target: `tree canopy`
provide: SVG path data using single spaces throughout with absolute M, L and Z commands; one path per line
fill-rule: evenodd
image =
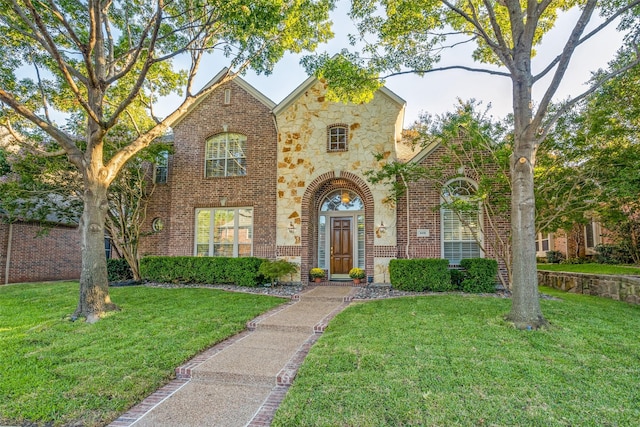
M 152 0 L 0 0 L 0 120 L 18 140 L 34 154 L 49 156 L 65 156 L 81 176 L 83 211 L 80 223 L 83 258 L 79 303 L 74 317 L 83 316 L 93 323 L 107 310 L 117 308 L 111 303 L 108 293 L 103 239 L 105 218 L 108 207 L 107 190 L 127 161 L 171 128 L 172 124 L 199 99 L 247 69 L 268 73 L 284 53 L 311 50 L 332 36 L 328 14 L 335 0 L 190 0 L 178 1 Z M 228 67 L 226 75 L 218 82 L 198 92 L 193 86 L 204 57 L 213 52 L 219 68 Z M 162 96 L 173 92 L 183 94 L 183 99 L 174 112 L 163 118 L 156 116 L 154 108 Z M 120 122 L 133 131 L 123 140 L 118 132 Z M 118 141 L 119 146 L 108 149 L 112 141 Z M 174 65 L 184 61 L 186 65 L 180 68 Z M 137 113 L 141 110 L 147 111 L 143 117 Z
M 619 29 L 626 32 L 626 43 L 637 49 L 640 24 L 640 0 L 541 0 L 352 0 L 351 16 L 358 22 L 359 34 L 352 37 L 353 43 L 362 45 L 360 53 L 348 53 L 331 58 L 326 55 L 308 59 L 306 63 L 308 69 L 327 81 L 331 89 L 328 97 L 335 100 L 362 102 L 368 100 L 386 77 L 409 72 L 424 75 L 436 71 L 458 69 L 491 74 L 511 81 L 513 108 L 513 145 L 510 158 L 511 204 L 511 231 L 513 262 L 512 308 L 507 318 L 520 328 L 539 328 L 547 324 L 540 307 L 538 293 L 534 242 L 536 237 L 534 179 L 537 149 L 557 119 L 572 106 L 587 96 L 608 80 L 629 70 L 639 63 L 638 55 L 634 55 L 606 72 L 598 75 L 594 85 L 552 111 L 550 107 L 560 84 L 564 78 L 576 48 L 597 35 L 605 27 L 617 24 Z M 579 13 L 567 39 L 552 41 L 563 48 L 556 57 L 538 67 L 532 67 L 532 58 L 561 13 L 575 7 Z M 442 50 L 468 43 L 474 43 L 473 59 L 485 66 L 471 67 L 461 64 L 437 68 Z M 592 29 L 587 29 L 597 13 L 603 19 Z

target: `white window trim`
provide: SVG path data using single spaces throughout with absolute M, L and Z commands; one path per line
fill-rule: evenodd
M 592 219 L 582 230 L 584 238 L 585 253 L 589 255 L 594 255 L 597 253 L 595 247 L 602 243 L 602 231 L 600 223 Z M 593 246 L 587 246 L 587 232 L 586 227 L 591 227 L 593 235 Z
M 214 207 L 212 208 L 198 208 L 195 210 L 194 225 L 194 241 L 193 252 L 194 256 L 198 256 L 198 235 L 198 214 L 202 211 L 210 211 L 210 217 L 208 247 L 208 256 L 213 257 L 214 237 L 213 226 L 214 228 L 213 222 L 215 219 L 215 210 L 234 210 L 234 228 L 233 257 L 238 257 L 239 252 L 238 248 L 239 244 L 237 239 L 239 235 L 239 211 L 243 209 L 250 210 L 252 214 L 251 219 L 251 250 L 249 256 L 253 256 L 254 228 L 254 207 Z
M 543 234 L 539 232 L 536 236 L 536 242 L 540 242 L 539 243 L 540 250 L 535 252 L 537 257 L 542 257 L 542 258 L 546 257 L 546 252 L 555 250 L 554 247 L 554 237 L 553 233 L 548 233 L 543 235 Z M 542 244 L 542 240 L 548 240 L 548 244 L 549 248 L 548 250 L 544 250 Z M 546 239 L 545 238 L 546 235 Z
M 164 184 L 168 183 L 169 175 L 168 177 L 169 165 L 169 155 L 168 151 L 163 151 L 159 153 L 153 166 L 153 182 L 157 184 Z M 165 180 L 158 183 L 158 171 L 159 167 L 165 169 Z M 163 159 L 163 163 L 162 165 L 157 161 L 161 156 Z
M 247 175 L 247 167 L 246 163 L 247 157 L 246 153 L 247 141 L 246 135 L 233 132 L 224 132 L 212 136 L 206 139 L 205 143 L 204 164 L 204 177 L 208 179 L 213 178 L 242 177 Z M 228 170 L 229 162 L 234 160 L 235 158 L 229 156 L 229 135 L 236 135 L 244 138 L 244 147 L 243 152 L 244 156 L 242 157 L 245 161 L 244 174 L 236 174 L 230 175 Z M 221 137 L 221 136 L 225 136 L 225 157 L 208 157 L 209 145 L 215 139 Z M 216 176 L 217 175 L 207 176 L 207 162 L 213 160 L 224 160 L 224 174 Z
M 484 227 L 483 212 L 480 207 L 480 203 L 479 201 L 478 218 L 478 236 L 472 240 L 479 246 L 479 257 L 483 258 L 486 256 L 484 248 Z M 443 212 L 446 210 L 441 207 L 440 210 L 440 244 L 441 242 L 440 254 L 441 258 L 445 259 L 445 241 L 444 218 Z M 456 181 L 465 181 L 471 184 L 473 188 L 477 191 L 477 183 L 469 178 L 463 177 L 457 177 L 446 182 L 443 188 Z M 441 189 L 440 198 L 441 202 L 445 202 Z M 470 241 L 455 240 L 454 242 L 471 242 Z M 449 265 L 454 266 L 459 264 L 452 263 L 450 259 Z M 453 212 L 459 217 L 457 213 Z

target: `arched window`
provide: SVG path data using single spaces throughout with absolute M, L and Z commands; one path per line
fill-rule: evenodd
M 320 209 L 322 211 L 357 211 L 364 210 L 364 205 L 360 197 L 356 194 L 348 190 L 344 189 L 335 191 L 328 195 L 323 202 Z
M 474 198 L 476 191 L 475 183 L 463 178 L 458 178 L 451 181 L 444 186 L 441 193 L 442 201 L 441 207 L 442 237 L 442 257 L 449 260 L 450 265 L 458 265 L 462 259 L 482 257 L 480 244 L 482 237 L 479 204 Z
M 348 126 L 340 124 L 335 124 L 337 125 L 332 125 L 327 128 L 327 152 L 337 152 L 348 151 Z
M 224 133 L 213 136 L 206 141 L 205 154 L 205 178 L 217 177 L 242 176 L 246 175 L 246 136 L 240 134 L 230 133 Z

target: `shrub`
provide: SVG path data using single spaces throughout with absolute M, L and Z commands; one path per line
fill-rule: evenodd
M 596 262 L 603 264 L 627 264 L 633 262 L 628 250 L 619 245 L 607 244 L 600 244 L 595 246 L 595 250 L 597 253 Z
M 219 257 L 170 257 L 150 256 L 142 259 L 140 267 L 142 277 L 147 280 L 160 282 L 181 283 L 234 284 L 240 286 L 254 287 L 263 282 L 264 278 L 259 272 L 260 265 L 266 260 L 260 258 L 250 257 L 235 258 Z
M 561 260 L 561 264 L 582 264 L 587 263 L 590 261 L 588 259 L 584 258 L 569 258 L 562 261 Z
M 498 266 L 496 260 L 484 258 L 474 258 L 470 259 L 465 259 L 461 260 L 460 265 L 464 270 L 464 279 L 461 285 L 463 291 L 471 293 L 494 293 L 496 288 Z
M 546 252 L 547 262 L 550 263 L 559 263 L 565 259 L 563 258 L 565 258 L 563 253 L 559 251 L 548 251 Z
M 391 285 L 400 290 L 421 292 L 426 291 L 447 291 L 452 289 L 450 272 L 448 268 L 449 262 L 445 259 L 395 259 L 390 261 L 389 268 Z
M 277 260 L 273 261 L 269 260 L 265 260 L 259 267 L 259 273 L 266 278 L 270 280 L 272 286 L 276 285 L 279 279 L 284 276 L 292 274 L 298 271 L 298 267 L 296 264 L 289 262 L 285 260 Z
M 125 259 L 107 259 L 107 264 L 108 282 L 115 282 L 129 280 L 133 279 L 133 274 L 130 267 Z
M 452 290 L 462 290 L 462 283 L 465 278 L 465 275 L 463 271 L 456 269 L 450 269 L 450 273 L 451 279 Z

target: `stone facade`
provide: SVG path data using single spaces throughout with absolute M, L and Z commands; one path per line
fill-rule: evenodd
M 300 274 L 292 280 L 307 283 L 309 270 L 313 267 L 325 268 L 331 279 L 348 279 L 348 267 L 362 267 L 371 281 L 389 283 L 388 265 L 391 259 L 401 257 L 442 257 L 441 219 L 439 209 L 441 189 L 425 183 L 413 183 L 407 196 L 396 204 L 385 203 L 389 191 L 383 185 L 369 183 L 365 172 L 377 169 L 386 162 L 398 160 L 405 106 L 404 101 L 386 88 L 379 90 L 370 103 L 356 105 L 329 102 L 325 96 L 326 88 L 323 82 L 310 77 L 277 106 L 241 79 L 236 79 L 218 88 L 189 111 L 174 127 L 174 152 L 169 158 L 168 183 L 158 185 L 150 205 L 144 231 L 150 231 L 154 219 L 161 218 L 165 228 L 144 238 L 140 253 L 171 256 L 196 254 L 196 211 L 200 208 L 253 208 L 252 237 L 252 254 L 257 257 L 286 259 L 300 264 Z M 205 178 L 205 148 L 207 139 L 227 133 L 246 135 L 246 175 L 211 178 Z M 413 158 L 427 167 L 438 164 L 445 152 L 436 147 Z M 334 266 L 334 250 L 338 246 L 348 253 L 340 267 Z M 488 226 L 485 238 L 494 239 L 496 233 L 508 233 L 506 222 L 492 232 Z M 338 197 L 339 206 L 330 204 L 333 197 Z M 488 249 L 486 256 L 494 257 L 495 253 Z M 456 169 L 450 171 L 453 176 L 460 171 Z M 333 146 L 334 137 L 341 143 Z
M 603 297 L 635 304 L 640 304 L 640 277 L 636 277 L 612 275 L 602 275 L 578 273 L 554 272 L 550 271 L 538 271 L 538 281 L 540 285 L 550 287 L 569 292 Z
M 278 252 L 286 253 L 291 260 L 300 263 L 303 274 L 311 268 L 318 266 L 318 210 L 325 198 L 334 191 L 346 189 L 358 195 L 364 203 L 364 226 L 365 264 L 361 265 L 376 282 L 383 281 L 383 265 L 388 264 L 384 257 L 396 257 L 396 209 L 382 202 L 386 195 L 384 187 L 367 182 L 364 171 L 378 168 L 382 162 L 395 158 L 395 146 L 401 135 L 404 103 L 388 91 L 379 91 L 370 103 L 359 105 L 334 103 L 325 100 L 325 84 L 314 79 L 310 79 L 274 110 L 278 126 L 278 151 L 277 214 L 276 223 Z M 337 123 L 347 128 L 347 149 L 338 151 L 330 151 L 328 144 L 328 129 Z M 376 160 L 375 153 L 383 153 L 384 160 Z M 380 224 L 385 224 L 385 231 L 380 233 Z M 384 248 L 391 248 L 386 254 Z
M 45 231 L 39 224 L 24 222 L 18 222 L 10 224 L 0 222 L 0 267 L 2 284 L 26 282 L 79 279 L 81 270 L 80 236 L 76 226 L 52 226 Z

